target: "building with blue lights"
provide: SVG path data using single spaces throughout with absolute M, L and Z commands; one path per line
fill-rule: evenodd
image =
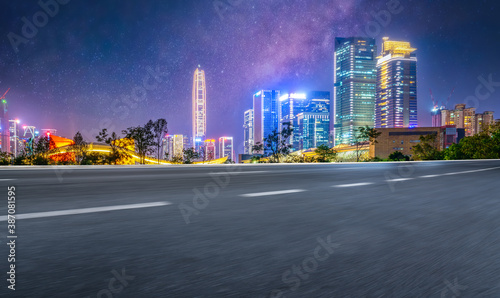
M 293 129 L 292 137 L 290 139 L 290 144 L 293 146 L 293 150 L 300 150 L 303 146 L 301 145 L 303 136 L 300 125 L 308 121 L 309 117 L 312 117 L 312 114 L 318 114 L 310 119 L 322 119 L 322 121 L 328 121 L 328 127 L 330 126 L 329 121 L 330 117 L 330 92 L 324 91 L 314 91 L 307 93 L 295 93 L 285 94 L 280 97 L 280 108 L 281 112 L 280 131 L 284 123 L 289 123 Z M 322 139 L 323 137 L 308 135 L 307 138 L 314 139 L 318 138 Z M 329 127 L 326 131 L 326 139 L 328 140 Z M 299 123 L 299 115 L 302 115 L 302 122 Z
M 377 61 L 376 56 L 377 48 L 375 39 L 371 38 L 352 37 L 348 38 L 335 38 L 334 67 L 334 102 L 335 106 L 330 129 L 335 145 L 354 143 L 354 134 L 359 127 L 369 126 L 373 127 L 375 123 L 375 106 L 377 75 L 376 68 Z
M 280 90 L 261 90 L 254 94 L 253 99 L 253 142 L 257 143 L 261 142 L 275 130 L 278 130 L 280 125 L 280 94 Z

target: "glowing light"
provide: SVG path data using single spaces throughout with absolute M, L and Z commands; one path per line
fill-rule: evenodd
M 291 95 L 290 93 L 290 98 L 297 99 L 307 99 L 307 95 L 304 93 L 292 93 Z
M 282 101 L 285 100 L 289 98 L 289 94 L 285 94 L 283 95 L 279 98 L 281 102 Z
M 260 91 L 256 93 L 255 96 L 257 97 L 261 95 L 262 93 L 262 91 Z
M 2 100 L 2 103 L 6 103 L 6 100 Z

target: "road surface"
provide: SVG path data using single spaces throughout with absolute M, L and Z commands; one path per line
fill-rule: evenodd
M 0 235 L 4 242 L 0 254 L 2 272 L 0 296 L 5 297 L 456 297 L 500 297 L 500 160 L 407 163 L 192 166 L 52 167 L 0 167 L 0 191 L 3 202 L 0 206 Z M 15 291 L 8 289 L 8 260 L 7 208 L 8 186 L 16 187 Z

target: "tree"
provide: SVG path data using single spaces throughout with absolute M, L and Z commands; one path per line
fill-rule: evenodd
M 443 152 L 439 150 L 440 146 L 438 136 L 437 134 L 428 134 L 430 135 L 420 136 L 420 143 L 416 145 L 412 148 L 412 152 L 413 152 L 416 160 L 439 160 L 443 159 Z
M 199 157 L 199 155 L 194 148 L 183 149 L 183 162 L 186 164 L 192 164 L 194 160 L 198 159 Z M 176 158 L 175 156 L 174 158 Z
M 79 131 L 78 131 L 73 138 L 74 144 L 73 146 L 75 154 L 75 159 L 76 163 L 81 165 L 85 163 L 86 161 L 88 150 L 88 145 L 86 141 L 84 141 L 83 137 Z
M 130 127 L 122 131 L 126 138 L 132 139 L 134 140 L 137 153 L 139 155 L 141 164 L 145 164 L 145 159 L 147 155 L 152 153 L 153 149 L 156 145 L 155 138 L 153 131 L 152 132 L 153 127 L 153 123 L 151 120 L 144 126 Z
M 362 143 L 370 142 L 373 146 L 373 144 L 378 143 L 377 139 L 381 134 L 381 132 L 379 132 L 375 129 L 368 126 L 363 126 L 365 127 L 359 127 L 354 133 L 354 137 L 356 148 L 356 159 L 358 163 L 360 161 L 361 153 L 360 147 L 364 144 Z
M 0 151 L 0 165 L 8 165 L 10 164 L 11 156 L 6 152 Z
M 163 144 L 163 140 L 165 135 L 168 133 L 167 122 L 165 119 L 161 118 L 153 122 L 153 130 L 155 138 L 155 144 L 157 148 L 157 153 L 158 165 L 160 162 L 160 158 L 161 148 Z
M 270 157 L 269 161 L 279 163 L 281 162 L 281 157 L 289 154 L 291 150 L 292 146 L 289 142 L 290 137 L 292 136 L 293 130 L 290 123 L 282 123 L 283 127 L 280 133 L 276 128 L 264 139 L 262 143 L 260 142 L 253 146 L 253 151 L 262 152 L 270 152 Z
M 50 161 L 48 157 L 48 152 L 50 151 L 51 147 L 55 149 L 55 145 L 53 141 L 48 136 L 39 137 L 35 144 L 33 150 L 33 155 L 30 159 L 30 162 L 35 165 L 48 165 Z
M 319 146 L 316 148 L 315 153 L 319 156 L 315 159 L 319 162 L 330 162 L 334 160 L 336 158 L 337 154 L 336 150 L 324 144 Z
M 109 155 L 103 158 L 104 157 L 93 156 L 93 162 L 100 162 L 108 164 L 112 164 L 116 165 L 119 161 L 130 157 L 130 155 L 122 148 L 120 144 L 120 139 L 121 140 L 115 132 L 113 132 L 109 135 L 107 130 L 105 127 L 96 137 L 96 141 L 104 143 L 111 147 L 111 151 Z
M 392 161 L 410 161 L 410 156 L 405 155 L 401 152 L 399 151 L 395 151 L 389 155 L 389 160 Z

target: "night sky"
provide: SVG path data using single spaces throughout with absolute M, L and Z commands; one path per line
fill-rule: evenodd
M 146 123 L 150 119 L 167 118 L 170 134 L 191 134 L 191 99 L 193 72 L 199 64 L 206 71 L 207 83 L 208 137 L 234 136 L 237 153 L 242 153 L 243 112 L 252 107 L 252 94 L 259 89 L 280 89 L 286 91 L 332 90 L 334 38 L 366 34 L 366 26 L 378 18 L 372 15 L 387 9 L 386 1 L 370 0 L 238 0 L 122 1 L 73 0 L 65 5 L 32 37 L 19 44 L 17 54 L 8 38 L 10 32 L 22 37 L 23 16 L 30 20 L 41 10 L 37 1 L 3 1 L 0 13 L 0 91 L 12 88 L 7 96 L 10 118 L 18 118 L 25 124 L 57 129 L 59 135 L 71 138 L 79 129 L 88 140 L 104 126 L 118 132 L 127 127 Z M 500 5 L 498 0 L 417 0 L 400 0 L 402 12 L 391 15 L 391 21 L 377 32 L 375 26 L 370 28 L 379 45 L 383 36 L 410 41 L 417 49 L 419 126 L 430 126 L 430 87 L 439 101 L 446 100 L 451 90 L 457 87 L 449 105 L 464 102 L 467 96 L 474 96 L 481 75 L 487 80 L 490 74 L 495 82 L 500 82 Z M 490 87 L 491 95 L 475 103 L 478 111 L 493 110 L 500 119 L 500 86 Z M 144 95 L 137 91 L 136 102 L 131 94 L 142 86 L 144 78 L 157 69 L 161 72 L 156 87 L 154 79 L 148 80 L 150 86 Z

